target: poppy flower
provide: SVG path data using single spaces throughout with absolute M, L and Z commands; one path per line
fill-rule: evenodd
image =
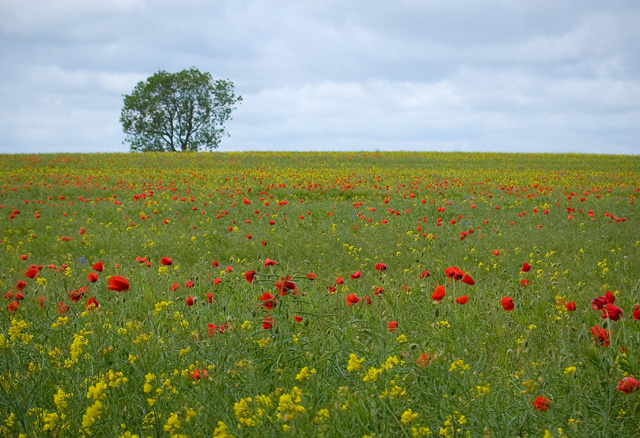
M 185 282 L 185 287 L 188 288 L 193 288 L 195 284 L 194 283 L 193 281 L 189 281 Z
M 181 284 L 179 283 L 173 283 L 170 288 L 170 291 L 173 292 L 177 291 L 179 288 L 180 290 Z
M 338 277 L 335 281 L 335 284 L 340 285 L 341 285 L 345 282 L 344 281 L 342 277 Z
M 367 304 L 367 305 L 371 305 L 372 303 L 372 301 L 370 297 L 365 295 L 364 300 Z
M 398 323 L 396 321 L 392 321 L 388 323 L 388 329 L 391 333 L 395 333 L 398 327 Z
M 85 305 L 85 311 L 88 311 L 93 309 L 99 307 L 99 304 L 95 297 L 91 296 L 87 301 Z
M 100 261 L 100 262 L 95 263 L 92 267 L 92 269 L 98 272 L 102 272 L 103 270 L 103 262 Z
M 14 302 L 9 303 L 7 308 L 8 308 L 9 313 L 12 313 L 18 310 L 19 307 L 19 303 L 16 301 L 12 301 Z
M 212 323 L 208 323 L 207 328 L 208 335 L 211 339 L 212 335 L 218 331 L 218 326 Z
M 524 262 L 526 263 L 523 263 L 522 268 L 522 272 L 529 272 L 531 268 L 531 267 L 528 263 Z
M 444 297 L 446 295 L 445 291 L 445 287 L 442 285 L 438 286 L 437 286 L 431 296 L 432 299 L 436 301 L 441 301 Z
M 275 296 L 268 292 L 264 292 L 259 298 L 259 300 L 263 302 L 263 307 L 267 310 L 272 310 L 276 305 Z
M 315 273 L 308 273 L 304 275 L 306 276 L 305 277 L 310 280 L 315 280 L 317 278 Z
M 350 274 L 350 277 L 352 280 L 357 279 L 361 277 L 361 270 L 359 270 L 352 274 Z
M 215 268 L 219 266 L 219 263 L 218 262 L 214 260 L 213 262 L 212 260 L 212 267 Z
M 520 286 L 524 288 L 524 287 L 528 287 L 526 286 L 530 285 L 530 281 L 527 279 L 522 279 L 520 282 Z
M 207 370 L 203 368 L 204 369 L 194 369 L 189 375 L 190 379 L 193 380 L 201 380 L 201 378 L 208 378 L 208 372 Z
M 231 273 L 233 271 L 233 267 L 231 266 L 227 266 L 225 269 L 227 273 Z
M 613 304 L 607 303 L 605 307 L 602 310 L 602 319 L 606 319 L 608 318 L 614 321 L 618 321 L 623 314 L 623 313 L 622 309 L 618 307 Z
M 216 285 L 220 284 L 222 280 L 220 278 L 216 278 L 213 280 L 213 284 Z
M 147 257 L 146 256 L 144 257 L 138 257 L 140 256 L 136 257 L 136 261 L 139 263 L 143 263 L 145 262 Z
M 268 330 L 272 329 L 274 320 L 273 317 L 269 316 L 265 317 L 262 323 L 262 327 L 264 330 Z
M 606 291 L 605 294 L 605 299 L 607 303 L 613 304 L 615 301 L 615 297 L 613 293 L 609 291 Z
M 640 382 L 633 377 L 629 376 L 624 378 L 620 380 L 616 388 L 617 391 L 625 392 L 623 393 L 628 394 L 637 390 L 640 386 Z
M 119 292 L 125 292 L 129 290 L 130 286 L 129 282 L 122 276 L 117 275 L 109 278 L 108 283 L 107 290 L 113 290 Z
M 285 296 L 290 290 L 294 295 L 299 295 L 297 287 L 295 283 L 291 281 L 289 276 L 285 277 L 287 278 L 281 277 L 280 281 L 275 282 L 275 286 L 281 296 Z
M 328 291 L 330 294 L 334 294 L 336 292 L 337 288 L 332 286 L 328 286 Z
M 163 257 L 160 259 L 160 263 L 165 266 L 172 265 L 172 259 L 167 257 Z
M 194 297 L 193 297 L 190 296 L 185 299 L 185 304 L 189 307 L 193 306 L 194 302 Z
M 33 279 L 34 278 L 38 275 L 39 271 L 37 269 L 33 268 L 32 268 L 27 271 L 26 271 L 24 275 L 29 278 Z
M 211 304 L 215 301 L 215 297 L 214 297 L 213 293 L 209 292 L 205 294 L 207 295 L 207 301 L 210 305 Z
M 303 318 L 300 316 L 295 316 L 294 314 L 293 318 L 296 323 L 298 323 L 302 322 Z
M 464 272 L 457 267 L 453 266 L 445 269 L 445 273 L 447 277 L 456 281 L 461 279 L 465 275 Z
M 599 345 L 606 347 L 610 346 L 610 337 L 611 331 L 606 329 L 601 328 L 598 326 L 594 326 L 589 329 L 594 339 L 594 344 Z
M 40 296 L 37 298 L 37 302 L 41 309 L 45 309 L 44 308 L 46 301 L 46 297 L 44 296 Z
M 265 267 L 270 266 L 274 266 L 278 263 L 277 262 L 268 258 L 267 258 L 264 263 L 264 265 Z
M 15 300 L 18 301 L 19 301 L 24 299 L 24 295 L 21 293 L 17 293 L 15 296 Z
M 455 299 L 456 303 L 461 305 L 466 304 L 468 300 L 468 296 L 466 295 L 464 295 L 457 298 Z
M 382 287 L 376 287 L 374 291 L 374 295 L 376 296 L 384 292 L 385 289 Z
M 535 410 L 540 411 L 544 411 L 548 410 L 551 404 L 551 400 L 545 397 L 541 396 L 537 396 L 533 402 L 531 403 Z
M 89 273 L 87 277 L 87 281 L 92 282 L 97 282 L 99 278 L 97 274 L 95 273 Z
M 425 367 L 429 364 L 429 360 L 433 358 L 432 357 L 431 354 L 423 352 L 417 359 L 416 363 L 418 367 Z
M 16 284 L 16 288 L 18 291 L 22 291 L 27 285 L 27 283 L 25 281 L 21 280 Z
M 355 294 L 351 294 L 346 297 L 347 306 L 348 304 L 349 308 L 351 306 L 354 304 L 356 304 L 361 300 Z
M 59 306 L 58 311 L 59 315 L 62 315 L 69 312 L 70 308 L 70 307 L 62 302 L 59 302 Z
M 494 256 L 498 256 L 500 253 L 500 251 L 498 250 L 494 250 L 493 253 Z
M 375 269 L 378 271 L 386 271 L 387 269 L 387 265 L 383 263 L 379 263 L 375 265 Z
M 461 280 L 461 282 L 470 285 L 474 285 L 475 283 L 473 279 L 467 274 L 465 274 L 465 275 Z
M 592 309 L 596 310 L 600 310 L 604 308 L 607 303 L 606 298 L 601 296 L 600 297 L 594 298 L 592 301 Z
M 501 300 L 501 305 L 505 311 L 512 311 L 514 308 L 514 303 L 512 298 L 508 297 L 503 297 Z
M 633 319 L 636 320 L 640 320 L 640 305 L 637 305 L 635 309 L 633 310 L 632 315 Z
M 68 299 L 73 302 L 76 303 L 80 301 L 83 297 L 86 292 L 88 292 L 88 287 L 84 286 L 86 287 L 82 287 L 76 291 L 77 290 L 71 290 L 68 294 Z
M 575 311 L 576 309 L 576 304 L 574 300 L 573 302 L 569 302 L 565 304 L 565 307 L 567 311 Z
M 256 272 L 252 270 L 250 270 L 244 274 L 244 276 L 247 282 L 251 284 L 255 278 Z
M 431 275 L 429 271 L 427 270 L 423 270 L 420 274 L 419 278 L 422 279 L 424 279 L 426 277 L 430 277 Z

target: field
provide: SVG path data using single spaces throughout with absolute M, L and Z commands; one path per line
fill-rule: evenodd
M 437 153 L 215 153 L 205 154 L 1 155 L 0 254 L 3 302 L 0 311 L 0 436 L 23 437 L 486 437 L 640 437 L 640 369 L 640 220 L 636 210 L 640 188 L 640 156 Z

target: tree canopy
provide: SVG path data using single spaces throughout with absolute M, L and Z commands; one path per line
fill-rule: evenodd
M 213 80 L 210 73 L 192 68 L 175 73 L 170 73 L 160 70 L 145 81 L 139 82 L 130 95 L 124 95 L 124 104 L 120 119 L 131 151 L 192 151 L 211 150 L 218 147 L 223 136 L 229 134 L 225 131 L 224 123 L 231 118 L 231 113 L 242 100 L 242 96 L 235 96 L 234 85 L 230 80 Z

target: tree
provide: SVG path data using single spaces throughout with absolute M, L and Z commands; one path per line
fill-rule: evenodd
M 130 95 L 124 95 L 124 104 L 120 119 L 131 151 L 190 151 L 211 150 L 218 147 L 222 137 L 229 134 L 224 129 L 224 122 L 231 119 L 231 113 L 242 100 L 241 96 L 235 96 L 233 83 L 228 80 L 218 80 L 214 81 L 210 73 L 202 73 L 194 68 L 176 73 L 171 73 L 161 70 L 144 81 L 139 82 Z

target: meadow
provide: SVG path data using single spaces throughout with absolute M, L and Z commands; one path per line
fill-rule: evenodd
M 0 294 L 0 435 L 11 437 L 552 437 L 640 437 L 640 285 L 639 156 L 368 152 L 364 153 L 253 153 L 22 155 L 0 156 Z

